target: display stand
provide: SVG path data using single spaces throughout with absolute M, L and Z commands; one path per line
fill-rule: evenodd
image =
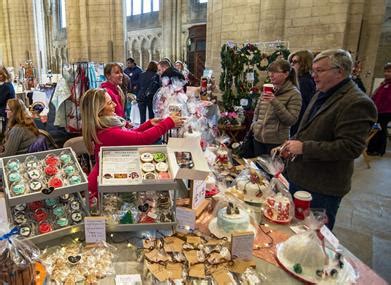
M 131 146 L 115 147 L 102 147 L 100 153 L 100 174 L 98 178 L 99 208 L 102 215 L 103 213 L 103 204 L 104 194 L 109 193 L 130 193 L 156 191 L 170 191 L 172 202 L 173 204 L 172 211 L 174 219 L 172 222 L 144 223 L 130 224 L 107 224 L 107 232 L 121 232 L 138 231 L 162 229 L 174 229 L 177 223 L 175 218 L 176 200 L 177 191 L 181 182 L 175 179 L 153 180 L 154 181 L 141 179 L 138 181 L 132 182 L 128 180 L 124 179 L 113 184 L 104 184 L 102 178 L 105 174 L 103 172 L 105 161 L 105 154 L 114 152 L 123 153 L 123 161 L 117 163 L 126 163 L 126 157 L 132 152 L 142 153 L 147 152 L 153 153 L 160 152 L 167 153 L 166 147 L 161 145 L 148 145 L 150 146 L 129 147 Z
M 88 186 L 87 179 L 79 164 L 75 155 L 71 148 L 63 148 L 59 149 L 46 151 L 29 154 L 18 155 L 4 158 L 1 161 L 1 166 L 5 174 L 4 179 L 5 198 L 8 218 L 10 223 L 14 225 L 14 215 L 12 214 L 11 207 L 21 204 L 34 202 L 44 200 L 50 198 L 56 198 L 65 194 L 71 194 L 76 193 L 85 215 L 89 215 L 89 211 L 88 204 L 84 202 L 89 200 Z M 73 163 L 74 163 L 81 178 L 81 183 L 74 185 L 68 185 L 54 189 L 51 193 L 45 195 L 44 191 L 29 193 L 17 196 L 11 195 L 10 185 L 8 180 L 6 177 L 7 170 L 6 166 L 9 160 L 13 159 L 17 159 L 22 163 L 27 157 L 32 155 L 36 157 L 40 160 L 42 160 L 49 154 L 51 154 L 59 156 L 64 151 L 71 155 Z M 83 230 L 84 226 L 83 222 L 78 224 L 67 226 L 63 228 L 53 230 L 50 232 L 43 234 L 39 234 L 25 238 L 35 243 L 40 243 L 78 232 Z M 81 192 L 85 193 L 83 199 Z

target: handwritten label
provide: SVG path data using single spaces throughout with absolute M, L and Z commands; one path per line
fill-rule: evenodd
M 252 232 L 243 232 L 245 233 L 232 234 L 232 244 L 231 253 L 233 258 L 235 259 L 239 259 L 250 260 L 252 257 L 254 238 L 254 233 Z
M 141 285 L 142 283 L 141 277 L 140 274 L 132 274 L 128 275 L 116 275 L 115 279 L 116 285 Z
M 196 219 L 196 214 L 194 210 L 182 207 L 177 207 L 176 209 L 176 213 L 177 223 L 178 221 L 177 229 L 180 231 L 184 231 L 193 230 L 195 229 Z
M 204 180 L 194 180 L 193 187 L 192 205 L 192 209 L 196 209 L 205 199 L 206 185 L 206 181 Z
M 100 241 L 106 241 L 106 221 L 105 217 L 85 217 L 84 221 L 85 225 L 85 239 L 86 243 L 96 243 Z
M 320 228 L 320 232 L 328 242 L 329 243 L 333 246 L 334 249 L 337 249 L 339 245 L 339 241 L 331 231 L 330 231 L 325 225 Z

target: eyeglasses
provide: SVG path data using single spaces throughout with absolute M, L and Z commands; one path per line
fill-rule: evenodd
M 313 75 L 318 75 L 325 72 L 335 69 L 339 69 L 341 67 L 336 66 L 328 69 L 324 69 L 312 70 L 311 73 Z

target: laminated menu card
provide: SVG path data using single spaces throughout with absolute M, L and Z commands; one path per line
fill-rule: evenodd
M 103 152 L 101 164 L 101 178 L 101 184 L 106 185 L 117 185 L 136 184 L 140 184 L 142 180 L 140 161 L 139 155 L 138 151 L 113 150 L 104 150 Z

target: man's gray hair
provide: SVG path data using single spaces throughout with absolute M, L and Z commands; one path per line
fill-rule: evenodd
M 315 57 L 313 62 L 316 62 L 324 58 L 329 58 L 332 66 L 341 68 L 343 70 L 346 77 L 350 76 L 352 69 L 353 63 L 351 55 L 348 51 L 341 49 L 331 49 L 320 52 L 316 57 Z

